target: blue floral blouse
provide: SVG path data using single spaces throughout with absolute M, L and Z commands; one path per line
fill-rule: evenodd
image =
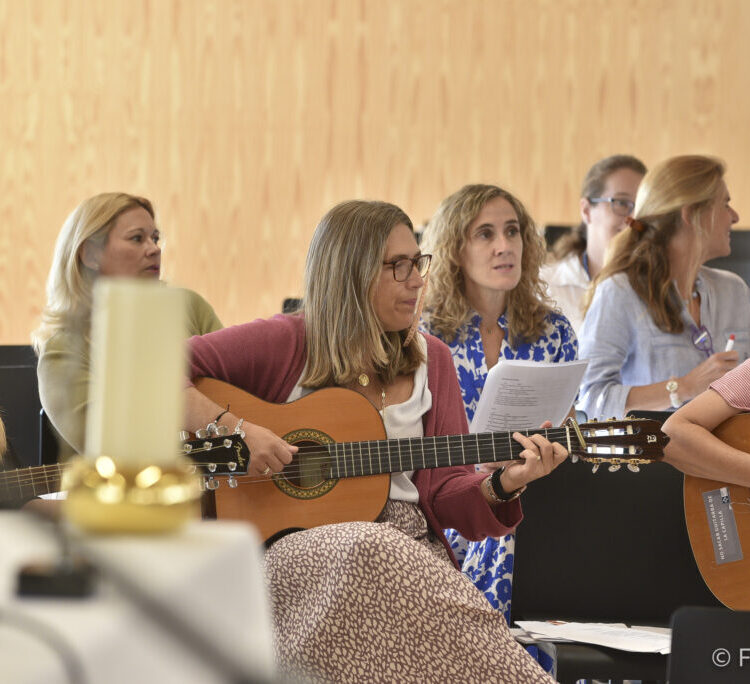
M 500 539 L 488 538 L 480 542 L 470 542 L 453 530 L 444 530 L 462 570 L 483 593 L 495 608 L 502 611 L 506 619 L 510 624 L 510 614 L 514 552 L 514 535 L 509 535 Z M 480 331 L 480 317 L 477 313 L 459 332 L 454 340 L 447 340 L 426 325 L 425 330 L 441 338 L 449 346 L 457 373 L 468 420 L 472 419 L 488 373 Z M 551 313 L 547 315 L 545 332 L 533 343 L 523 343 L 514 348 L 510 345 L 507 323 L 504 315 L 500 316 L 498 323 L 504 333 L 498 360 L 507 359 L 530 360 L 540 362 L 563 362 L 576 360 L 578 355 L 578 343 L 574 330 L 566 317 L 558 313 Z M 467 333 L 462 341 L 462 333 Z

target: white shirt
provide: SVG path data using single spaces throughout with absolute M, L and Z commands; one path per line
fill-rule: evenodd
M 432 406 L 432 396 L 428 386 L 427 377 L 427 363 L 422 363 L 415 372 L 413 390 L 411 396 L 405 401 L 399 404 L 386 405 L 385 411 L 379 411 L 383 419 L 387 437 L 393 439 L 424 436 L 422 417 Z M 418 490 L 412 481 L 413 471 L 391 473 L 391 479 L 389 499 L 418 503 L 419 497 Z M 309 388 L 302 388 L 298 381 L 287 398 L 286 403 L 296 400 L 312 392 Z M 422 335 L 416 335 L 419 341 L 426 355 L 426 341 Z
M 582 264 L 578 254 L 570 254 L 562 260 L 547 264 L 540 269 L 540 278 L 547 283 L 547 290 L 550 298 L 554 300 L 561 311 L 568 319 L 578 335 L 583 322 L 583 301 L 584 295 L 590 284 L 590 279 Z

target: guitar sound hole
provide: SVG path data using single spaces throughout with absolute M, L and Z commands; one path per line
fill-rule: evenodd
M 303 489 L 311 489 L 330 479 L 330 459 L 326 450 L 322 448 L 312 450 L 308 453 L 304 453 L 306 448 L 320 446 L 316 443 L 309 441 L 292 442 L 297 446 L 302 447 L 293 457 L 293 461 L 284 468 L 284 477 L 291 485 Z

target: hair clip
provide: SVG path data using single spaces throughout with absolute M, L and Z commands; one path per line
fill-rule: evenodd
M 627 225 L 632 229 L 639 233 L 643 233 L 645 229 L 645 225 L 640 220 L 635 219 L 631 216 L 628 216 L 625 220 Z

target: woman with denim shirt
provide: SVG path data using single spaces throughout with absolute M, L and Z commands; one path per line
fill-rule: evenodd
M 595 282 L 580 335 L 581 357 L 590 360 L 581 386 L 580 405 L 590 418 L 621 417 L 631 410 L 671 410 L 696 396 L 750 353 L 750 290 L 738 275 L 704 266 L 705 261 L 730 254 L 730 228 L 739 218 L 730 203 L 722 161 L 702 156 L 690 155 L 668 159 L 646 174 L 637 194 L 634 214 L 627 229 L 614 238 L 610 258 Z M 726 351 L 730 335 L 734 335 L 733 350 Z

